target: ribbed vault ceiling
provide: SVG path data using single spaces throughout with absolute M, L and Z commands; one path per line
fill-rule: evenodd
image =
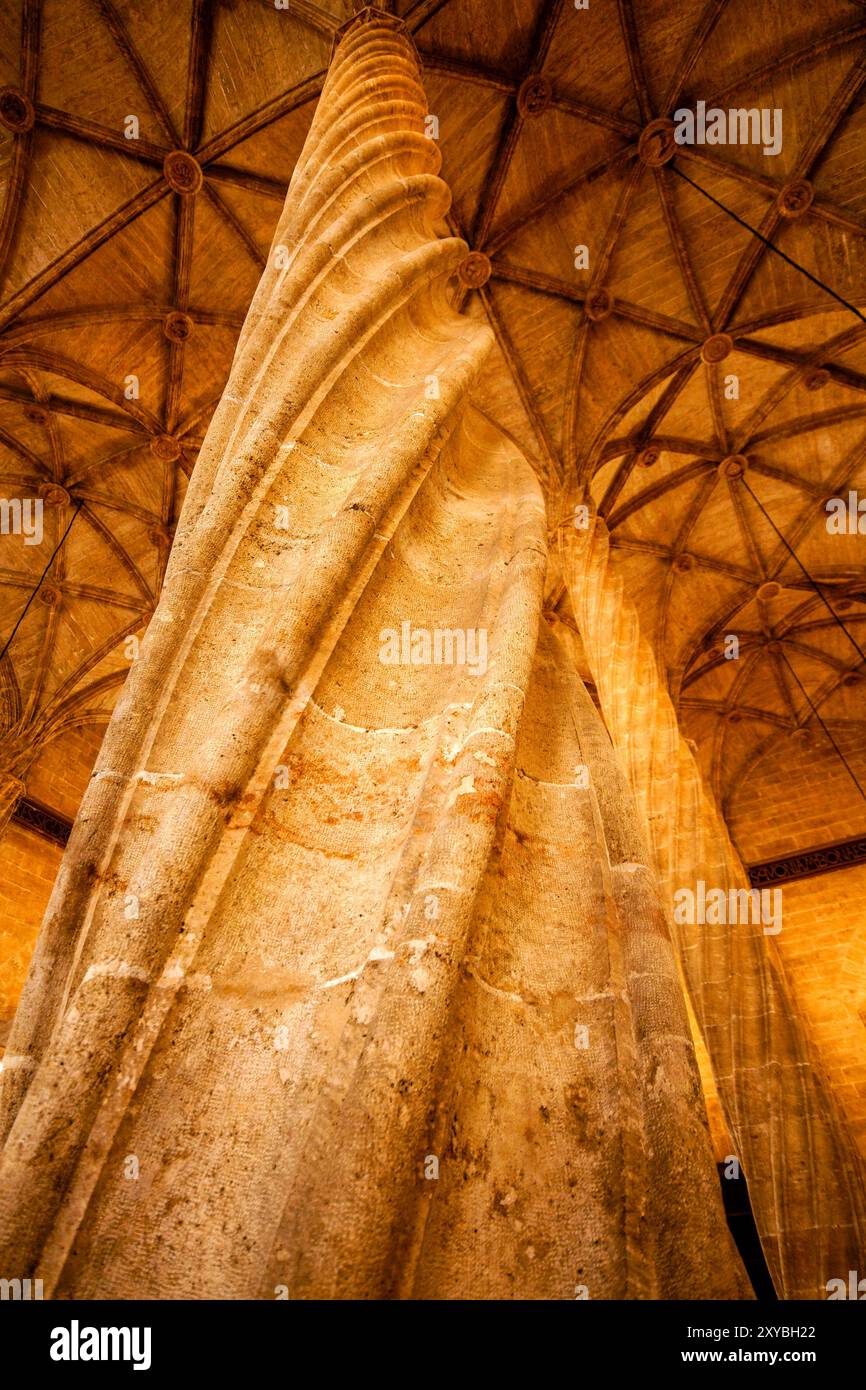
M 866 647 L 866 537 L 827 535 L 825 498 L 866 488 L 866 324 L 697 191 L 684 174 L 863 313 L 866 303 L 866 6 L 846 0 L 799 6 L 749 0 L 594 0 L 581 12 L 568 0 L 418 0 L 399 4 L 419 48 L 453 202 L 452 226 L 491 261 L 488 281 L 454 288 L 467 313 L 488 316 L 499 346 L 477 390 L 482 405 L 518 439 L 548 484 L 555 521 L 586 485 L 605 516 L 647 632 L 656 643 L 690 733 L 723 801 L 760 756 L 791 753 L 817 727 L 810 701 L 842 741 L 862 734 L 866 697 L 856 651 L 836 618 Z M 46 733 L 105 717 L 128 666 L 121 639 L 143 628 L 154 606 L 187 479 L 217 399 L 323 79 L 335 30 L 358 6 L 297 1 L 285 12 L 266 0 L 49 0 L 3 1 L 0 151 L 6 186 L 0 230 L 0 490 L 46 496 L 46 537 L 39 547 L 2 539 L 0 633 L 8 635 L 78 503 L 81 509 L 2 665 L 3 720 L 10 740 L 34 723 Z M 783 147 L 774 159 L 747 145 L 678 148 L 672 162 L 647 126 L 700 99 L 711 105 L 783 109 Z M 778 536 L 766 512 L 828 595 L 832 614 Z M 740 637 L 740 660 L 724 659 L 725 633 Z M 588 268 L 575 269 L 575 247 L 588 248 Z M 128 116 L 138 117 L 139 139 L 124 136 Z

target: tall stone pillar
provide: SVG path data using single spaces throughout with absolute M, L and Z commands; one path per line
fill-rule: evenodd
M 750 887 L 719 814 L 704 789 L 700 771 L 680 729 L 672 702 L 612 558 L 604 520 L 595 517 L 589 529 L 560 528 L 560 555 L 604 717 L 650 837 L 652 856 L 696 1016 L 709 1054 L 730 1131 L 735 1136 L 767 1262 L 781 1298 L 827 1298 L 827 1281 L 862 1267 L 866 1251 L 866 1207 L 860 1158 L 811 1051 L 795 1003 L 790 996 L 775 942 L 762 923 L 678 923 L 672 910 L 677 890 L 721 889 L 725 894 Z
M 750 1291 L 725 1224 L 677 968 L 632 798 L 577 672 L 570 638 L 541 621 L 547 555 L 545 503 L 534 473 L 509 439 L 468 400 L 492 333 L 452 308 L 449 285 L 468 248 L 444 232 L 447 202 L 413 48 L 396 20 L 368 10 L 340 41 L 220 403 L 192 479 L 158 608 L 111 723 L 67 851 L 10 1042 L 27 1084 L 8 1096 L 0 1178 L 0 1267 L 8 1276 L 38 1274 L 49 1297 L 748 1297 Z
M 0 843 L 9 829 L 11 820 L 19 802 L 26 792 L 25 778 L 39 747 L 38 732 L 33 726 L 22 726 L 20 722 L 0 736 Z M 26 1088 L 30 1069 L 25 1059 L 20 1062 L 8 1048 L 3 1058 L 0 1074 L 0 1096 L 6 1094 L 12 1104 L 17 1106 Z M 6 1131 L 0 1120 L 0 1143 Z M 8 1017 L 4 1007 L 3 1019 L 4 1033 Z M 6 945 L 9 950 L 10 943 L 7 937 Z

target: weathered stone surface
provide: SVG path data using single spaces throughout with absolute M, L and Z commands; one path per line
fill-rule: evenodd
M 535 475 L 508 437 L 467 401 L 492 334 L 450 308 L 446 286 L 468 252 L 463 241 L 440 234 L 447 204 L 411 47 L 395 22 L 375 17 L 352 26 L 340 44 L 183 511 L 159 606 L 104 742 L 45 921 L 2 1074 L 8 1135 L 0 1164 L 0 1266 L 11 1275 L 38 1271 L 48 1296 L 109 1296 L 565 1297 L 748 1297 L 748 1287 L 724 1222 L 677 968 L 634 805 L 597 712 L 578 678 L 572 635 L 541 621 L 546 563 L 545 504 Z M 383 663 L 383 633 L 485 634 L 483 660 Z
M 828 1280 L 862 1263 L 866 1232 L 862 1171 L 858 1153 L 815 1058 L 780 962 L 774 937 L 758 922 L 677 924 L 672 912 L 676 890 L 700 884 L 725 890 L 748 888 L 748 880 L 716 808 L 706 792 L 691 749 L 681 733 L 672 702 L 611 554 L 604 521 L 594 517 L 588 529 L 561 528 L 560 551 L 603 715 L 650 837 L 652 856 L 696 1017 L 707 1046 L 725 1115 L 749 1184 L 750 1197 L 768 1265 L 781 1298 L 825 1298 Z

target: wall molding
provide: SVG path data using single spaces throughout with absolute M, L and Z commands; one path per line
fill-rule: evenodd
M 752 887 L 759 887 L 806 878 L 866 863 L 866 834 L 829 845 L 817 847 L 748 866 L 747 871 Z
M 64 849 L 72 832 L 73 821 L 30 797 L 22 797 L 18 802 L 11 818 L 13 822 L 37 834 Z

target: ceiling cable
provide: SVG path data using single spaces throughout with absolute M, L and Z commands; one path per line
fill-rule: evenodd
M 818 710 L 796 673 L 784 650 L 781 654 L 789 671 L 804 697 L 836 753 L 842 762 L 862 798 L 866 801 L 866 791 L 862 786 L 828 726 L 821 716 Z
M 0 663 L 3 660 L 15 636 L 59 551 L 63 544 L 84 502 L 79 501 L 62 537 L 58 542 L 28 600 L 0 654 Z
M 716 206 L 759 240 L 770 250 L 853 313 L 865 324 L 866 316 L 854 305 L 845 299 L 829 286 L 784 252 L 771 241 L 687 175 L 672 161 L 669 166 L 672 171 L 698 191 Z
M 749 484 L 744 476 L 741 481 L 764 516 L 797 564 L 810 584 L 829 612 L 836 623 L 857 651 L 861 659 L 861 664 L 866 662 L 866 654 L 848 628 L 832 607 L 820 586 L 807 569 L 792 546 L 787 540 Z

